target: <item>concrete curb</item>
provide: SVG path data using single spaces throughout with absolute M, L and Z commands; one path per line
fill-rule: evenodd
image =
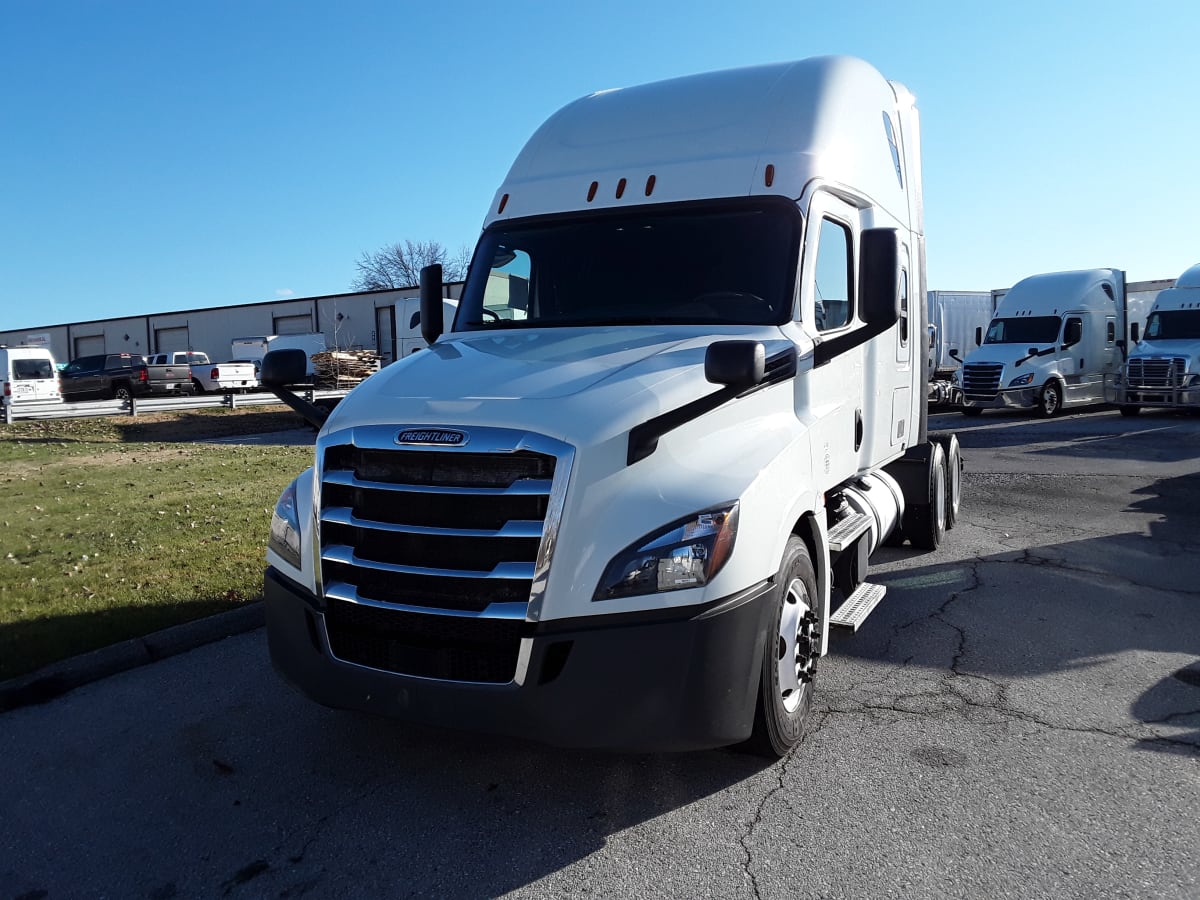
M 262 627 L 265 623 L 264 605 L 261 601 L 216 615 L 171 627 L 140 638 L 136 638 L 51 664 L 32 673 L 0 683 L 0 713 L 26 706 L 48 702 L 83 685 L 217 641 Z

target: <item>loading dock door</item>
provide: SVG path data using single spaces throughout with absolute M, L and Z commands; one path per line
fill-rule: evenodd
M 74 358 L 85 356 L 95 355 L 104 353 L 106 349 L 105 344 L 105 339 L 103 334 L 98 335 L 84 336 L 77 336 L 74 340 Z
M 189 334 L 187 326 L 182 327 L 160 328 L 155 329 L 155 353 L 167 353 L 177 351 L 185 351 L 189 349 Z
M 303 334 L 313 332 L 311 315 L 307 315 L 273 317 L 274 334 Z

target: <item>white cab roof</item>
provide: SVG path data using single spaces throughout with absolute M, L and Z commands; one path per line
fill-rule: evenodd
M 907 201 L 897 170 L 883 117 L 888 113 L 897 145 L 902 141 L 897 102 L 912 108 L 912 96 L 901 85 L 890 83 L 870 64 L 852 57 L 823 57 L 695 75 L 629 88 L 597 92 L 564 106 L 535 132 L 516 159 L 495 198 L 485 221 L 557 212 L 698 199 L 770 194 L 799 199 L 809 181 L 817 177 L 855 186 L 902 221 L 906 219 Z M 767 183 L 767 165 L 774 167 L 770 187 Z M 598 187 L 592 200 L 587 199 L 593 181 Z M 626 180 L 621 198 L 616 197 L 622 179 Z

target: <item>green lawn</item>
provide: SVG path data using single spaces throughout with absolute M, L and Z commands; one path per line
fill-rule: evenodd
M 289 412 L 211 410 L 201 412 L 21 423 L 0 427 L 0 680 L 28 672 L 53 661 L 259 599 L 270 513 L 282 487 L 311 462 L 311 447 L 217 446 L 195 442 L 207 438 L 298 427 L 298 418 Z

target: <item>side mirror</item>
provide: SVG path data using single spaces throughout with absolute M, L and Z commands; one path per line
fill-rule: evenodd
M 974 337 L 976 346 L 982 346 L 982 328 L 978 326 L 975 329 Z
M 442 305 L 442 265 L 434 264 L 422 268 L 420 275 L 420 323 L 422 336 L 426 343 L 432 345 L 441 336 L 443 328 Z
M 1140 339 L 1139 332 L 1139 324 L 1135 322 L 1130 324 L 1130 336 L 1134 344 L 1139 343 Z
M 882 331 L 894 324 L 900 318 L 898 237 L 895 229 L 876 228 L 864 230 L 860 237 L 860 314 L 864 322 Z
M 1037 357 L 1039 354 L 1038 348 L 1034 347 L 1030 347 L 1027 351 L 1027 356 L 1031 358 Z
M 273 388 L 296 384 L 305 381 L 308 358 L 304 350 L 296 348 L 269 351 L 263 358 L 261 364 L 260 380 L 265 387 Z
M 711 383 L 725 385 L 730 387 L 749 388 L 761 383 L 765 375 L 765 350 L 761 342 L 745 340 L 727 340 L 714 342 L 708 346 L 705 357 L 705 377 Z

